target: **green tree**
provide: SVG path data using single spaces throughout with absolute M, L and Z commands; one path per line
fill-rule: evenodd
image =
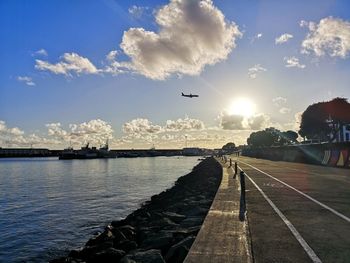
M 274 146 L 276 146 L 289 144 L 294 143 L 297 141 L 298 135 L 296 132 L 292 131 L 287 131 L 283 132 L 273 127 L 271 127 L 264 130 L 252 133 L 247 140 L 248 145 L 255 147 L 270 146 L 276 145 Z
M 271 146 L 275 143 L 276 137 L 271 131 L 264 129 L 266 130 L 254 132 L 251 134 L 250 135 L 247 140 L 248 145 L 255 147 L 270 146 Z
M 222 147 L 222 150 L 228 153 L 231 153 L 235 151 L 236 150 L 236 146 L 235 143 L 231 142 L 230 142 L 226 144 Z
M 288 130 L 289 131 L 282 132 L 282 136 L 283 140 L 284 140 L 288 143 L 286 144 L 295 143 L 297 142 L 298 134 L 298 133 L 294 131 Z
M 330 101 L 323 102 L 319 102 L 311 105 L 303 112 L 301 120 L 299 133 L 302 137 L 306 137 L 308 139 L 317 139 L 323 141 L 332 140 L 332 134 L 336 134 L 337 130 L 341 125 L 350 123 L 350 103 L 348 103 L 346 98 L 341 98 L 337 97 Z

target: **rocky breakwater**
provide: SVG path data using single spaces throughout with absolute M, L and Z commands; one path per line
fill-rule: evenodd
M 202 224 L 214 198 L 221 181 L 222 175 L 222 169 L 220 164 L 213 158 L 208 158 L 203 161 L 193 168 L 192 172 L 179 178 L 173 187 L 164 191 L 158 195 L 152 196 L 150 201 L 145 202 L 140 208 L 132 213 L 124 219 L 119 221 L 114 221 L 105 228 L 104 232 L 90 239 L 82 249 L 76 250 L 72 250 L 67 257 L 57 259 L 50 261 L 53 263 L 72 262 L 115 262 L 132 263 L 139 262 L 146 263 L 150 262 L 154 263 L 161 262 L 183 262 Z

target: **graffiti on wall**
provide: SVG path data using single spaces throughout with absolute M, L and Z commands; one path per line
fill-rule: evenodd
M 343 167 L 350 167 L 350 160 L 349 151 L 348 149 L 345 149 L 341 150 L 326 150 L 324 151 L 324 155 L 322 161 L 322 165 L 332 166 Z

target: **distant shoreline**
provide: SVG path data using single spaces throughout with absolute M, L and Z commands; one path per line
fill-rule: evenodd
M 110 152 L 115 153 L 118 158 L 125 158 L 146 157 L 169 156 L 195 156 L 212 155 L 215 153 L 214 150 L 205 149 L 197 148 L 185 148 L 183 149 L 118 149 L 110 150 Z M 63 150 L 51 150 L 44 148 L 0 148 L 0 158 L 20 158 L 43 157 L 57 157 L 61 154 Z M 192 151 L 186 150 L 187 149 L 192 149 Z

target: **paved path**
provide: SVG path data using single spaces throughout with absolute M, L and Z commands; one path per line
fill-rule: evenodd
M 250 246 L 248 240 L 248 228 L 246 222 L 239 221 L 239 201 L 240 193 L 238 179 L 233 179 L 233 174 L 232 169 L 223 165 L 223 176 L 222 181 L 211 207 L 198 235 L 187 256 L 184 262 L 189 263 L 203 263 L 212 262 L 218 263 L 233 262 L 242 263 L 240 262 L 248 263 L 252 262 L 250 254 Z
M 350 262 L 350 170 L 295 163 L 270 161 L 245 157 L 238 157 L 239 167 L 244 170 L 248 177 L 246 183 L 248 219 L 252 245 L 252 251 L 255 262 L 329 262 L 333 263 L 342 262 Z

